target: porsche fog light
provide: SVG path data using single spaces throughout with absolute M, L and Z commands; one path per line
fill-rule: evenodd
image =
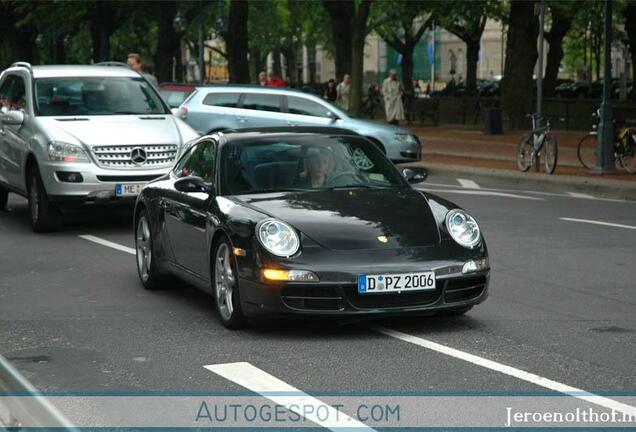
M 258 224 L 256 228 L 258 240 L 263 246 L 267 250 L 273 254 L 282 257 L 288 257 L 294 255 L 298 250 L 300 246 L 300 240 L 295 230 L 287 224 L 281 221 L 273 219 L 266 219 Z
M 265 269 L 263 272 L 263 277 L 268 280 L 273 281 L 281 281 L 304 282 L 318 282 L 319 278 L 313 272 L 304 270 L 291 270 L 269 269 Z
M 483 258 L 478 260 L 472 260 L 468 261 L 463 265 L 462 272 L 463 274 L 470 273 L 485 270 L 489 268 L 489 263 L 487 258 Z
M 448 212 L 445 220 L 448 231 L 453 239 L 462 246 L 468 248 L 473 248 L 480 242 L 481 235 L 479 227 L 475 219 L 464 211 L 459 209 L 455 209 Z

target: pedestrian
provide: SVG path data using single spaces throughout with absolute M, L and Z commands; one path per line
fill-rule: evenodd
M 413 80 L 413 92 L 415 97 L 420 97 L 422 93 L 422 90 L 419 84 L 419 80 Z
M 340 82 L 336 88 L 337 94 L 336 104 L 343 110 L 348 111 L 350 103 L 350 74 L 345 74 L 341 83 Z
M 287 87 L 287 85 L 283 79 L 277 74 L 273 72 L 272 71 L 269 75 L 269 81 L 267 82 L 267 86 L 274 87 Z
M 267 80 L 267 75 L 265 71 L 261 71 L 258 75 L 258 82 L 259 86 L 267 86 L 268 81 Z
M 404 109 L 402 97 L 404 93 L 404 89 L 402 84 L 397 77 L 397 72 L 394 68 L 389 71 L 389 76 L 384 81 L 382 87 L 382 91 L 384 99 L 386 116 L 387 121 L 391 124 L 398 125 L 400 120 L 404 120 Z
M 151 74 L 144 71 L 144 66 L 142 57 L 137 53 L 129 53 L 127 59 L 127 63 L 129 67 L 139 73 L 149 82 L 157 89 L 159 88 L 158 80 Z
M 326 100 L 332 103 L 336 102 L 338 96 L 338 92 L 337 92 L 335 80 L 332 77 L 327 83 L 324 89 L 322 97 Z

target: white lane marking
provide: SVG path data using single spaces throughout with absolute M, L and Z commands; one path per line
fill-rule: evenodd
M 480 189 L 480 187 L 475 181 L 467 179 L 459 178 L 457 178 L 458 183 L 464 188 L 475 189 Z
M 623 199 L 609 198 L 603 198 L 581 193 L 580 196 L 572 195 L 578 193 L 561 193 L 537 191 L 530 190 L 512 189 L 491 188 L 481 187 L 480 185 L 479 189 L 485 191 L 511 192 L 514 193 L 523 193 L 566 198 L 583 198 L 598 201 L 624 203 L 636 203 L 636 201 L 632 201 Z M 455 185 L 441 183 L 437 183 L 426 181 L 427 186 L 455 188 Z
M 593 404 L 618 411 L 632 416 L 636 416 L 636 407 L 574 387 L 531 373 L 456 349 L 422 338 L 384 327 L 376 325 L 371 325 L 370 328 L 385 335 L 461 360 L 501 373 L 514 377 L 541 387 L 580 399 Z
M 591 195 L 583 193 L 573 192 L 565 192 L 570 196 L 575 198 L 594 199 L 595 199 L 595 197 Z
M 89 241 L 108 247 L 127 253 L 134 255 L 136 254 L 136 249 L 125 246 L 91 235 L 79 235 L 79 237 L 85 240 Z
M 281 380 L 247 362 L 229 363 L 203 366 L 208 370 L 220 376 L 262 396 L 278 404 L 285 406 L 289 410 L 306 418 L 319 425 L 331 430 L 343 430 L 341 428 L 350 428 L 354 427 L 360 430 L 373 431 L 373 429 L 337 410 L 330 405 L 303 392 Z M 326 405 L 328 412 L 327 420 L 320 419 L 325 415 L 320 416 L 316 415 L 320 406 L 322 411 Z M 313 413 L 309 413 L 306 407 L 313 407 Z M 286 392 L 282 396 L 270 393 L 279 393 Z
M 612 227 L 628 229 L 636 230 L 636 226 L 626 225 L 606 222 L 600 221 L 581 219 L 573 218 L 560 218 L 560 220 L 567 221 L 585 223 Z
M 530 200 L 536 200 L 545 201 L 545 198 L 532 197 L 510 193 L 490 191 L 480 190 L 468 190 L 464 189 L 458 190 L 449 189 L 445 190 L 421 187 L 417 189 L 424 190 L 429 192 L 446 193 L 453 193 L 471 195 L 491 196 L 511 198 Z

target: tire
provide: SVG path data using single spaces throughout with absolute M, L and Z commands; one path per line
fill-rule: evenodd
M 516 160 L 518 169 L 523 172 L 528 171 L 532 165 L 533 153 L 533 146 L 531 142 L 531 135 L 528 133 L 522 135 L 518 143 Z
M 625 153 L 619 156 L 619 161 L 621 166 L 628 174 L 632 174 L 636 173 L 636 156 L 634 153 L 634 149 L 632 149 L 631 153 Z
M 461 316 L 465 314 L 473 308 L 472 304 L 471 306 L 466 306 L 458 308 L 445 310 L 439 312 L 438 314 L 442 316 L 450 317 L 457 316 Z
M 239 329 L 245 327 L 246 321 L 241 308 L 238 280 L 234 255 L 231 253 L 232 248 L 227 238 L 223 237 L 217 242 L 214 252 L 212 266 L 212 288 L 218 316 L 223 326 L 229 329 Z
M 37 233 L 58 231 L 62 225 L 62 217 L 59 207 L 50 202 L 37 167 L 33 167 L 29 172 L 27 177 L 28 185 L 28 204 L 30 217 L 33 231 Z
M 8 191 L 7 191 L 0 186 L 0 211 L 4 211 L 7 207 L 8 201 Z
M 597 159 L 597 135 L 593 134 L 588 134 L 582 138 L 578 144 L 577 149 L 577 156 L 580 162 L 583 167 L 589 170 L 595 167 Z
M 139 278 L 144 288 L 148 290 L 156 290 L 162 288 L 161 280 L 162 276 L 159 271 L 156 258 L 153 241 L 151 226 L 147 212 L 144 208 L 139 214 L 135 224 L 135 239 L 136 261 Z
M 627 173 L 632 174 L 636 173 L 636 134 L 630 132 L 628 136 L 624 138 L 627 140 L 627 141 L 618 157 L 621 166 Z
M 555 136 L 549 134 L 545 136 L 543 146 L 543 150 L 544 166 L 547 174 L 553 174 L 556 168 L 558 160 L 558 142 Z

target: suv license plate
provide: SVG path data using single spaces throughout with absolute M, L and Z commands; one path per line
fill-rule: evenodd
M 385 293 L 410 291 L 434 290 L 436 287 L 434 272 L 427 272 L 406 273 L 394 274 L 381 274 L 369 275 L 361 274 L 358 278 L 358 292 L 361 294 Z
M 116 196 L 138 196 L 142 189 L 145 184 L 137 184 L 121 183 L 116 185 Z

